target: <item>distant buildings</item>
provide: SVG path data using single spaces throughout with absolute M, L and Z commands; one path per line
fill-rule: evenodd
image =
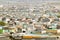
M 9 6 L 4 6 L 2 7 L 2 4 L 0 8 L 1 10 L 0 10 L 0 21 L 3 21 L 6 22 L 8 24 L 6 25 L 8 27 L 6 30 L 11 30 L 12 29 L 12 30 L 14 29 L 15 31 L 19 30 L 19 29 L 22 30 L 22 29 L 25 29 L 27 31 L 33 30 L 31 32 L 35 31 L 35 30 L 42 30 L 43 29 L 44 31 L 45 29 L 52 28 L 53 30 L 54 26 L 56 26 L 57 27 L 59 21 L 60 22 L 60 19 L 57 17 L 57 14 L 59 14 L 60 11 L 60 9 L 55 10 L 55 7 L 51 5 L 48 4 L 43 4 L 37 7 L 37 6 L 32 6 L 32 7 L 30 7 L 26 5 L 21 6 L 20 4 L 19 6 L 13 5 L 11 6 L 10 4 Z M 54 24 L 55 22 L 57 23 L 56 25 Z M 39 29 L 41 27 L 42 29 Z M 57 28 L 54 28 L 57 29 Z M 54 12 L 54 11 L 56 11 Z M 52 25 L 54 25 L 52 26 Z M 2 7 L 2 8 L 1 7 Z M 15 30 L 16 29 L 16 30 Z M 11 31 L 10 32 L 11 32 Z

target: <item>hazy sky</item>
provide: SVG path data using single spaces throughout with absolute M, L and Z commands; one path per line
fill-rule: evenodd
M 55 1 L 60 1 L 60 0 L 0 0 L 0 3 L 8 3 L 6 2 L 14 3 L 18 3 L 16 2 L 23 3 L 38 3 L 48 1 L 48 2 Z

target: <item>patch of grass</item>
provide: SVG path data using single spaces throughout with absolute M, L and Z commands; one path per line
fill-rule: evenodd
M 3 32 L 2 28 L 1 30 L 0 28 L 0 34 L 4 33 Z

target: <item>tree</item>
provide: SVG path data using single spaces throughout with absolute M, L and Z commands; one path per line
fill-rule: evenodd
M 59 18 L 60 18 L 60 15 L 56 16 Z
M 0 26 L 5 26 L 7 24 L 5 22 L 1 21 L 0 22 Z

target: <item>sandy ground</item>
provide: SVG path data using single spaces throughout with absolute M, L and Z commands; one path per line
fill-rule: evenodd
M 0 37 L 0 40 L 11 40 L 7 37 Z

